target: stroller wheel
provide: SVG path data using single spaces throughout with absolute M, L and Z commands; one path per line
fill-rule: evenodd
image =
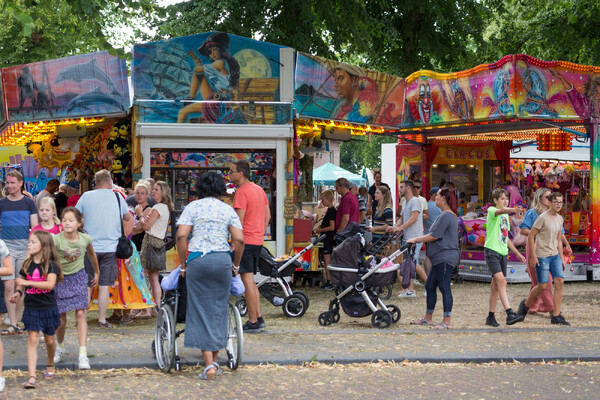
M 386 285 L 384 286 L 375 288 L 378 295 L 380 299 L 386 300 L 390 298 L 392 294 L 392 286 L 390 285 Z
M 156 352 L 155 339 L 152 340 L 151 349 L 153 358 L 157 359 L 156 358 Z
M 321 326 L 327 326 L 332 324 L 333 322 L 333 318 L 330 313 L 329 311 L 324 311 L 326 312 L 321 313 L 318 318 L 318 321 Z
M 332 316 L 332 322 L 334 323 L 338 323 L 340 319 L 340 317 L 339 308 L 337 308 L 330 312 L 330 313 Z
M 389 327 L 391 325 L 392 321 L 392 315 L 386 310 L 376 310 L 372 315 L 371 321 L 373 326 L 380 329 L 384 329 Z
M 239 312 L 241 317 L 244 317 L 247 313 L 248 312 L 246 300 L 244 296 L 240 296 L 236 301 L 235 305 Z
M 307 309 L 307 305 L 304 301 L 304 299 L 301 295 L 293 294 L 287 297 L 284 301 L 282 307 L 284 315 L 291 318 L 295 318 L 302 317 L 305 313 Z
M 306 305 L 307 310 L 308 309 L 310 302 L 308 297 L 304 292 L 300 291 L 294 291 L 293 294 L 298 295 L 302 297 L 303 297 L 304 301 Z
M 385 306 L 390 314 L 391 314 L 393 323 L 397 323 L 400 320 L 401 316 L 401 312 L 400 308 L 393 304 L 389 304 Z

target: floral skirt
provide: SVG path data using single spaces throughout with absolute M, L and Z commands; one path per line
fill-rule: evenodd
M 89 306 L 88 291 L 88 275 L 84 268 L 74 274 L 68 275 L 64 275 L 64 280 L 56 285 L 55 293 L 58 310 L 60 314 L 75 310 L 87 310 Z

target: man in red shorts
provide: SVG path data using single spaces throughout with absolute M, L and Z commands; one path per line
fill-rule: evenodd
M 242 326 L 245 333 L 258 333 L 267 326 L 261 315 L 259 291 L 254 280 L 254 276 L 257 271 L 258 261 L 264 240 L 265 232 L 271 217 L 268 201 L 264 189 L 250 181 L 250 167 L 248 161 L 240 160 L 232 165 L 229 173 L 231 181 L 238 187 L 233 200 L 233 206 L 239 217 L 243 228 L 245 246 L 240 266 L 233 266 L 238 269 L 245 287 L 245 295 L 248 311 L 248 321 Z

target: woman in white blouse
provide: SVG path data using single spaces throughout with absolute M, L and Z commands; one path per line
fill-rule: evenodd
M 155 205 L 150 209 L 149 207 L 144 211 L 140 206 L 136 207 L 135 212 L 139 219 L 138 224 L 146 233 L 143 239 L 140 256 L 142 264 L 147 273 L 152 288 L 152 292 L 155 303 L 159 306 L 162 293 L 159 281 L 159 273 L 166 269 L 166 252 L 164 240 L 168 227 L 170 212 L 173 208 L 173 204 L 171 198 L 170 189 L 167 183 L 163 181 L 157 181 L 152 190 L 152 196 L 155 201 Z
M 238 272 L 244 246 L 244 241 L 241 222 L 234 209 L 218 199 L 225 193 L 225 181 L 217 172 L 207 172 L 199 178 L 196 187 L 199 199 L 187 205 L 177 222 L 177 246 L 181 267 L 181 275 L 186 276 L 187 296 L 185 347 L 200 349 L 205 363 L 205 370 L 198 376 L 202 379 L 212 379 L 223 372 L 217 362 L 218 352 L 227 345 L 227 313 L 232 273 Z M 191 231 L 192 235 L 188 246 L 186 242 Z M 231 246 L 234 250 L 233 261 L 231 255 Z M 230 235 L 232 247 L 228 242 Z

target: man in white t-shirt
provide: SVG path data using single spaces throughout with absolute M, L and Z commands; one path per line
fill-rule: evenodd
M 422 206 L 423 220 L 424 222 L 429 219 L 428 210 L 428 204 L 426 199 L 422 195 L 421 197 L 422 184 L 420 180 L 414 180 L 413 183 L 414 184 L 413 195 L 415 197 L 420 201 Z M 403 196 L 400 201 L 398 209 L 396 214 L 401 214 L 401 209 L 404 204 L 406 200 Z
M 403 232 L 403 242 L 410 239 L 422 236 L 424 231 L 422 209 L 422 205 L 418 198 L 414 196 L 414 183 L 409 180 L 404 180 L 400 186 L 400 194 L 405 199 L 405 203 L 401 211 L 400 216 L 395 226 L 387 228 L 388 232 L 398 233 Z M 421 278 L 425 281 L 427 277 L 423 268 L 418 263 L 422 243 L 417 243 L 414 248 L 415 250 L 414 255 L 417 265 L 417 272 Z M 416 297 L 416 292 L 414 289 L 414 278 L 411 276 L 410 285 L 406 290 L 398 295 L 398 297 Z

